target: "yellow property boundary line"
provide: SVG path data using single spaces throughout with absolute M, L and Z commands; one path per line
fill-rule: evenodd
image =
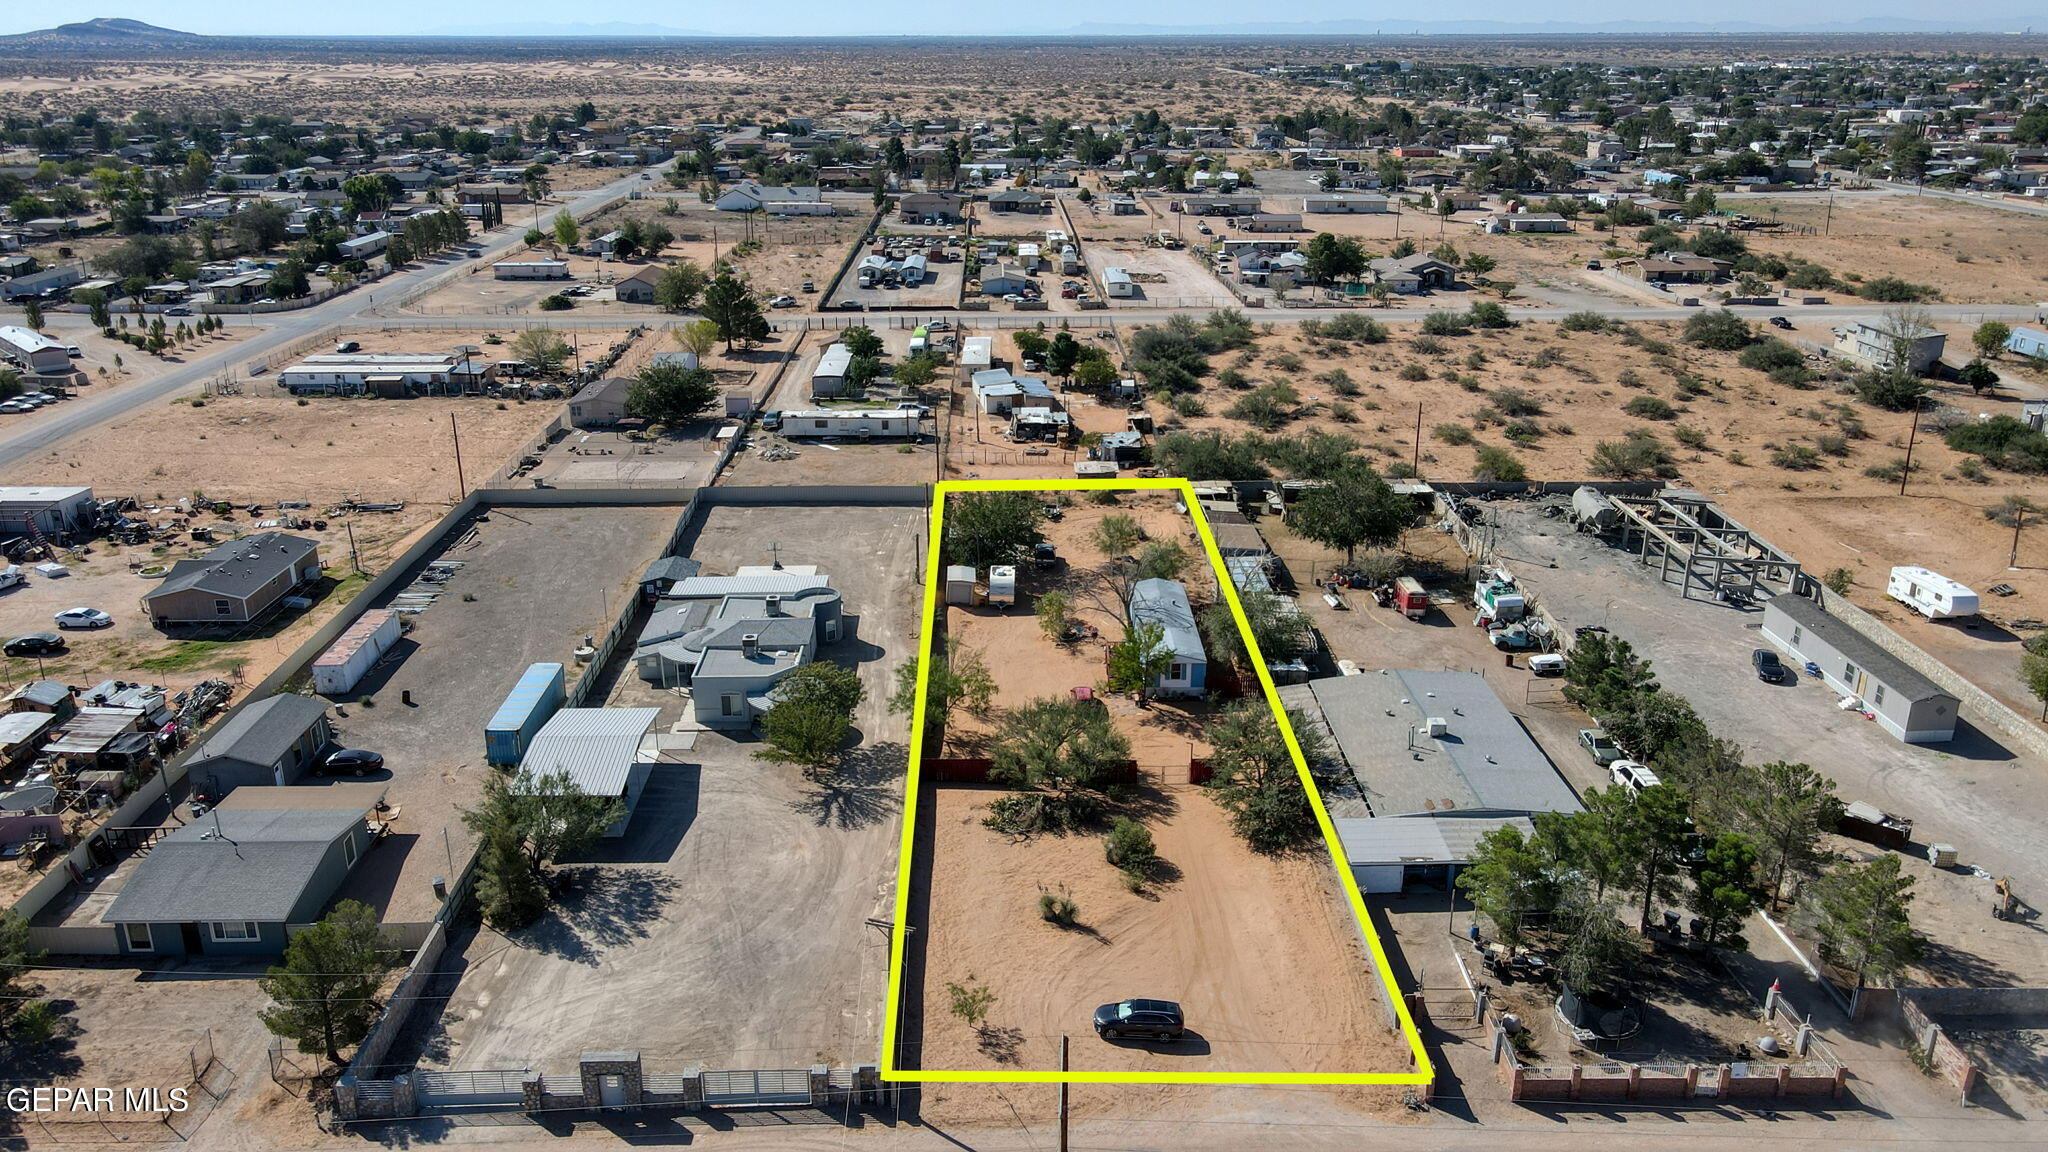
M 1332 820 L 1325 809 L 1210 528 L 1189 481 L 1182 479 L 1119 479 L 1085 480 L 1030 479 L 1005 481 L 943 481 L 934 485 L 907 777 L 881 1061 L 881 1079 L 896 1082 L 1179 1084 L 1346 1084 L 1427 1085 L 1433 1081 L 1433 1066 L 1390 968 L 1384 948 L 1343 853 Z M 1338 1073 L 955 1071 L 898 1068 L 896 1057 L 901 1012 L 907 921 L 925 724 L 929 666 L 941 591 L 940 562 L 945 504 L 952 493 L 1007 491 L 1047 492 L 1092 490 L 1171 491 L 1181 495 L 1242 636 L 1265 697 L 1276 718 L 1331 855 L 1331 862 L 1369 949 L 1415 1065 L 1415 1071 Z

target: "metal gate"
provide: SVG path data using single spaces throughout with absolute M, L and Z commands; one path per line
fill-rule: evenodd
M 526 1074 L 523 1069 L 461 1072 L 417 1072 L 414 1076 L 416 1099 L 421 1110 L 483 1107 L 522 1103 L 522 1082 Z
M 765 1105 L 809 1104 L 812 1100 L 809 1069 L 761 1070 L 706 1071 L 703 1076 L 706 1105 L 717 1107 Z

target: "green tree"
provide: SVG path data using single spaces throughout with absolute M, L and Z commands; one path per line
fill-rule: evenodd
M 1076 619 L 1072 598 L 1067 593 L 1055 590 L 1043 593 L 1036 598 L 1034 605 L 1034 613 L 1043 634 L 1056 643 L 1064 642 Z
M 1124 374 L 1108 358 L 1092 358 L 1079 361 L 1074 372 L 1074 381 L 1077 386 L 1093 391 L 1107 389 L 1121 380 Z
M 856 672 L 836 664 L 821 661 L 803 665 L 785 676 L 770 693 L 772 704 L 759 721 L 766 750 L 756 753 L 758 758 L 797 764 L 810 774 L 832 767 L 852 730 L 852 715 L 866 694 Z
M 1901 874 L 1900 856 L 1886 853 L 1863 865 L 1845 865 L 1819 878 L 1812 887 L 1808 903 L 1820 941 L 1820 955 L 1830 963 L 1854 973 L 1859 989 L 1870 975 L 1885 978 L 1898 975 L 1922 954 L 1923 942 L 1912 930 L 1909 913 L 1915 879 Z
M 745 284 L 729 273 L 717 275 L 704 290 L 700 310 L 716 327 L 729 352 L 735 341 L 752 342 L 767 338 L 769 327 L 758 300 Z
M 1141 620 L 1129 627 L 1124 636 L 1109 647 L 1107 663 L 1107 686 L 1113 691 L 1133 693 L 1142 699 L 1147 691 L 1168 672 L 1175 659 L 1175 652 L 1165 643 L 1165 627 L 1155 620 Z
M 1028 492 L 977 492 L 955 495 L 945 517 L 945 546 L 951 561 L 977 568 L 1014 563 L 1040 538 L 1038 526 L 1045 513 L 1042 503 Z
M 509 348 L 519 360 L 527 364 L 538 374 L 549 375 L 560 371 L 571 354 L 571 347 L 555 330 L 545 327 L 523 329 L 511 342 Z
M 341 1049 L 363 1040 L 381 1007 L 379 995 L 384 978 L 398 966 L 399 951 L 385 934 L 374 911 L 360 902 L 345 900 L 318 923 L 290 938 L 279 965 L 270 967 L 258 986 L 274 1003 L 259 1016 L 270 1033 L 295 1041 L 302 1052 L 323 1054 L 332 1064 L 342 1064 Z
M 1989 367 L 1981 358 L 1970 361 L 1957 371 L 1957 381 L 1970 389 L 1973 395 L 1980 395 L 1996 386 L 2000 378 L 1997 372 Z
M 1067 827 L 1090 818 L 1101 809 L 1095 794 L 1110 786 L 1130 761 L 1131 745 L 1099 703 L 1061 698 L 1044 698 L 1031 701 L 1009 713 L 997 728 L 991 747 L 993 782 L 1034 793 L 1012 814 L 1002 816 L 1006 826 L 1018 832 Z
M 1716 836 L 1706 847 L 1703 862 L 1694 875 L 1689 907 L 1705 926 L 1703 937 L 1710 943 L 1738 951 L 1747 948 L 1742 929 L 1749 916 L 1760 908 L 1766 895 L 1757 880 L 1758 855 L 1753 844 L 1741 834 L 1724 832 Z
M 626 409 L 629 415 L 660 424 L 675 425 L 685 424 L 700 417 L 720 403 L 722 395 L 712 371 L 702 368 L 687 368 L 675 363 L 649 364 L 638 372 L 627 392 Z
M 701 319 L 671 328 L 671 337 L 678 346 L 702 359 L 708 356 L 715 346 L 719 337 L 717 325 L 711 321 Z
M 528 864 L 520 838 L 514 829 L 501 825 L 492 828 L 484 835 L 478 849 L 476 884 L 477 897 L 485 920 L 502 931 L 516 930 L 530 924 L 540 916 L 546 905 L 547 891 L 540 878 Z
M 1773 903 L 1784 900 L 1786 877 L 1813 872 L 1824 858 L 1820 836 L 1833 830 L 1842 812 L 1831 781 L 1805 764 L 1776 761 L 1741 770 L 1725 789 L 1715 790 L 1715 804 L 1721 822 L 1747 835 L 1758 852 L 1760 875 L 1766 880 L 1766 894 Z
M 1282 730 L 1271 709 L 1263 700 L 1251 699 L 1233 705 L 1210 727 L 1210 788 L 1218 803 L 1231 813 L 1232 828 L 1255 852 L 1274 853 L 1297 849 L 1314 841 L 1321 835 L 1315 812 Z M 1319 732 L 1300 711 L 1289 710 L 1289 725 L 1297 735 L 1305 762 L 1321 762 L 1329 757 Z
M 581 852 L 597 841 L 608 828 L 628 815 L 621 798 L 587 795 L 564 766 L 525 764 L 512 773 L 494 772 L 485 775 L 482 798 L 475 808 L 462 810 L 462 820 L 482 841 L 504 829 L 516 837 L 524 853 L 528 868 L 538 876 L 544 865 Z
M 1982 323 L 1974 329 L 1971 339 L 1980 356 L 1994 358 L 2003 354 L 2011 334 L 2011 328 L 2002 321 L 1990 320 Z
M 29 299 L 23 303 L 24 325 L 31 330 L 38 330 L 42 327 L 44 320 L 43 310 L 40 301 L 33 299 Z
M 1353 279 L 1363 274 L 1368 266 L 1368 257 L 1357 241 L 1324 232 L 1313 237 L 1302 249 L 1307 261 L 1303 269 L 1308 278 L 1318 283 L 1328 283 L 1339 280 Z
M 690 310 L 707 286 L 707 277 L 703 271 L 689 261 L 681 261 L 664 269 L 654 287 L 653 294 L 656 305 L 665 312 L 678 313 Z
M 854 325 L 843 331 L 839 342 L 844 344 L 854 357 L 878 357 L 883 354 L 885 346 L 882 338 L 867 325 Z
M 1397 494 L 1371 467 L 1359 464 L 1346 468 L 1327 483 L 1307 489 L 1288 514 L 1288 523 L 1300 536 L 1325 546 L 1344 550 L 1348 564 L 1360 546 L 1379 548 L 1393 547 L 1416 515 L 1412 503 Z
M 947 724 L 955 707 L 964 706 L 970 713 L 980 716 L 990 712 L 996 688 L 995 681 L 980 653 L 964 646 L 959 637 L 948 637 L 938 658 L 929 662 L 926 687 L 926 723 L 928 727 L 941 728 Z M 913 715 L 917 697 L 918 661 L 907 661 L 896 668 L 894 689 L 888 701 L 889 710 L 907 717 Z M 1040 597 L 1041 608 L 1046 597 Z
M 11 909 L 0 910 L 0 1003 L 22 999 L 21 992 L 30 968 L 42 961 L 44 952 L 33 945 L 28 921 Z
M 111 320 L 108 297 L 104 291 L 93 289 L 73 293 L 74 303 L 83 303 L 88 307 L 91 322 L 94 327 L 103 329 L 111 325 Z
M 2043 703 L 2041 720 L 2048 721 L 2048 654 L 2029 650 L 2022 653 L 2020 667 L 2021 680 L 2031 694 Z
M 1735 351 L 1746 347 L 1754 338 L 1748 323 L 1735 314 L 1724 308 L 1694 314 L 1686 323 L 1683 338 L 1686 342 L 1702 348 L 1723 351 Z
M 563 209 L 552 218 L 551 227 L 552 235 L 556 244 L 565 249 L 577 245 L 580 240 L 580 229 L 575 219 L 567 209 Z
M 930 387 L 938 378 L 939 366 L 931 356 L 921 352 L 898 365 L 891 376 L 898 386 L 915 391 Z
M 1306 618 L 1290 600 L 1264 589 L 1240 589 L 1239 600 L 1258 651 L 1267 661 L 1284 661 L 1311 650 L 1314 645 L 1314 633 Z M 1210 654 L 1215 661 L 1233 663 L 1249 670 L 1252 665 L 1250 650 L 1246 647 L 1243 633 L 1227 603 L 1220 602 L 1202 610 L 1197 621 Z
M 1156 844 L 1151 833 L 1142 823 L 1127 817 L 1118 816 L 1104 840 L 1105 856 L 1109 863 L 1127 872 L 1142 876 L 1150 872 L 1157 862 Z
M 1455 885 L 1494 926 L 1497 935 L 1511 945 L 1524 940 L 1524 917 L 1554 914 L 1566 894 L 1557 859 L 1541 842 L 1526 836 L 1515 826 L 1503 826 L 1483 835 L 1471 853 L 1468 864 L 1457 873 Z
M 1707 729 L 1688 700 L 1672 692 L 1633 692 L 1611 710 L 1601 713 L 1601 723 L 1608 733 L 1637 759 L 1661 767 L 1667 751 L 1707 736 Z
M 1145 538 L 1145 534 L 1135 517 L 1125 513 L 1112 513 L 1102 517 L 1091 532 L 1091 543 L 1107 557 L 1114 558 L 1130 555 Z
M 272 277 L 267 286 L 268 293 L 275 299 L 295 299 L 307 295 L 310 290 L 306 267 L 303 261 L 293 257 L 280 262 L 272 271 Z
M 1569 700 L 1597 718 L 1620 708 L 1636 694 L 1658 691 L 1650 661 L 1636 657 L 1630 644 L 1625 640 L 1603 633 L 1588 633 L 1579 637 L 1566 658 L 1564 693 Z
M 341 183 L 340 189 L 350 212 L 358 214 L 389 207 L 393 194 L 381 178 L 373 175 L 362 175 L 348 178 Z
M 1624 885 L 1641 896 L 1639 926 L 1648 927 L 1653 904 L 1674 899 L 1678 894 L 1686 839 L 1689 832 L 1688 809 L 1684 796 L 1673 787 L 1659 784 L 1639 791 L 1629 809 L 1630 818 L 1616 833 L 1632 865 Z

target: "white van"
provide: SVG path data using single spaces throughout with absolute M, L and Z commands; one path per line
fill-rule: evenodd
M 1959 582 L 1919 566 L 1897 566 L 1890 570 L 1887 594 L 1933 620 L 1972 616 L 1980 610 L 1979 597 L 1974 591 Z

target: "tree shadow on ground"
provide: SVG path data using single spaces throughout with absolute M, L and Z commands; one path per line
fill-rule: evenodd
M 2003 966 L 1973 953 L 1967 952 L 1939 940 L 1930 938 L 1925 940 L 1922 956 L 1914 967 L 1926 977 L 1928 982 L 1940 986 L 1979 987 L 2007 985 L 2013 983 L 2013 974 Z
M 648 925 L 659 917 L 679 883 L 666 872 L 639 869 L 581 867 L 569 870 L 573 875 L 571 891 L 535 925 L 508 935 L 515 944 L 577 963 L 596 967 L 604 951 L 648 936 Z
M 1016 1065 L 1020 1060 L 1024 1034 L 1019 1028 L 984 1025 L 977 1029 L 977 1044 L 984 1055 L 999 1064 Z
M 805 780 L 806 791 L 789 805 L 794 810 L 809 816 L 820 827 L 851 831 L 876 825 L 901 809 L 900 782 L 907 764 L 907 748 L 896 741 L 856 747 L 841 756 L 835 769 Z

